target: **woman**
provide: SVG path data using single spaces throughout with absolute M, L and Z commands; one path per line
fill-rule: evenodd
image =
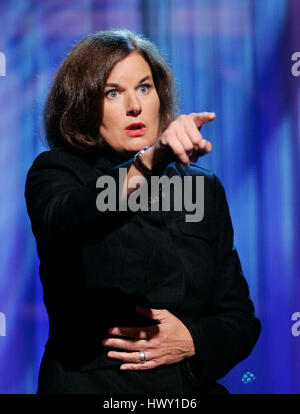
M 211 143 L 203 139 L 199 129 L 203 124 L 214 119 L 215 113 L 202 113 L 177 116 L 172 75 L 167 65 L 149 41 L 127 30 L 111 30 L 89 35 L 74 46 L 57 72 L 44 111 L 45 130 L 50 149 L 36 158 L 27 176 L 25 195 L 40 260 L 40 273 L 49 320 L 49 336 L 39 374 L 38 393 L 227 393 L 227 389 L 215 382 L 250 354 L 259 336 L 260 322 L 255 316 L 248 289 L 233 242 L 233 231 L 223 185 L 214 174 L 190 162 L 212 150 Z M 154 175 L 158 177 L 178 178 L 185 191 L 184 177 L 191 177 L 193 185 L 189 197 L 194 197 L 199 176 L 204 179 L 204 215 L 202 220 L 190 222 L 185 219 L 186 208 L 176 209 L 172 203 L 169 211 L 155 208 L 150 197 L 148 209 L 120 208 L 121 204 L 146 186 Z M 111 197 L 111 191 L 99 184 L 99 178 L 109 178 L 119 190 L 115 208 L 105 209 L 103 195 Z M 124 180 L 119 179 L 121 169 L 126 172 Z M 165 195 L 161 190 L 160 202 Z

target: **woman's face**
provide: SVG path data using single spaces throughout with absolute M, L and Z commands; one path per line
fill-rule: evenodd
M 136 52 L 133 52 L 114 66 L 106 82 L 104 93 L 103 117 L 100 129 L 100 133 L 104 139 L 111 147 L 120 152 L 136 152 L 148 145 L 152 145 L 156 140 L 158 136 L 159 126 L 159 112 L 160 104 L 158 95 L 153 81 L 150 67 L 143 57 Z

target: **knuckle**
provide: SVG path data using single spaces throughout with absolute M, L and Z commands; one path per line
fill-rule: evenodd
M 186 151 L 184 147 L 183 147 L 179 149 L 179 155 L 185 155 L 186 153 Z
M 190 151 L 194 149 L 194 146 L 192 142 L 188 142 L 185 146 L 185 149 L 186 151 Z
M 200 145 L 202 140 L 202 136 L 199 131 L 197 135 L 195 135 L 195 144 Z
M 177 119 L 181 120 L 185 120 L 189 118 L 188 117 L 186 114 L 181 114 Z
M 176 126 L 176 121 L 177 123 L 178 118 L 174 120 L 169 124 L 169 125 L 165 131 L 164 133 L 168 132 L 169 131 Z
M 134 337 L 142 339 L 143 338 L 147 336 L 147 332 L 145 330 L 141 329 L 136 329 L 133 335 Z
M 196 136 L 198 135 L 193 135 L 191 138 L 194 150 L 195 149 L 197 149 L 198 148 L 200 143 L 200 139 Z
M 143 349 L 143 348 L 145 345 L 145 340 L 143 339 L 136 341 L 132 343 L 132 349 L 133 349 L 137 348 L 135 347 L 138 346 L 138 349 Z
M 170 141 L 173 134 L 172 129 L 171 131 L 171 127 L 170 129 L 166 130 L 163 137 L 163 140 L 162 140 L 164 144 L 169 145 L 169 141 Z
M 176 155 L 178 156 L 181 155 L 182 151 L 180 149 L 176 148 L 174 148 L 173 151 L 175 154 Z
M 159 147 L 165 147 L 169 145 L 168 138 L 168 136 L 162 136 L 159 142 Z
M 180 156 L 180 158 L 185 160 L 189 158 L 188 157 L 185 151 L 182 151 L 179 156 Z
M 152 340 L 152 348 L 157 349 L 161 346 L 161 344 L 160 340 L 159 340 L 155 338 Z
M 124 342 L 124 349 L 129 350 L 133 350 L 134 348 L 133 346 L 134 344 L 130 342 Z

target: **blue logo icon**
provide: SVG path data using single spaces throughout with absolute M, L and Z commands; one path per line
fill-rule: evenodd
M 242 377 L 242 381 L 244 384 L 248 384 L 253 382 L 256 378 L 254 374 L 250 372 L 246 372 Z

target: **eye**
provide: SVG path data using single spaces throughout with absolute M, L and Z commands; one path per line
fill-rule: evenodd
M 118 95 L 118 91 L 116 89 L 112 89 L 114 90 L 111 90 L 105 93 L 105 97 L 106 96 L 113 99 L 117 97 Z
M 139 86 L 139 90 L 142 94 L 146 94 L 149 90 L 151 86 L 152 85 L 144 84 Z

